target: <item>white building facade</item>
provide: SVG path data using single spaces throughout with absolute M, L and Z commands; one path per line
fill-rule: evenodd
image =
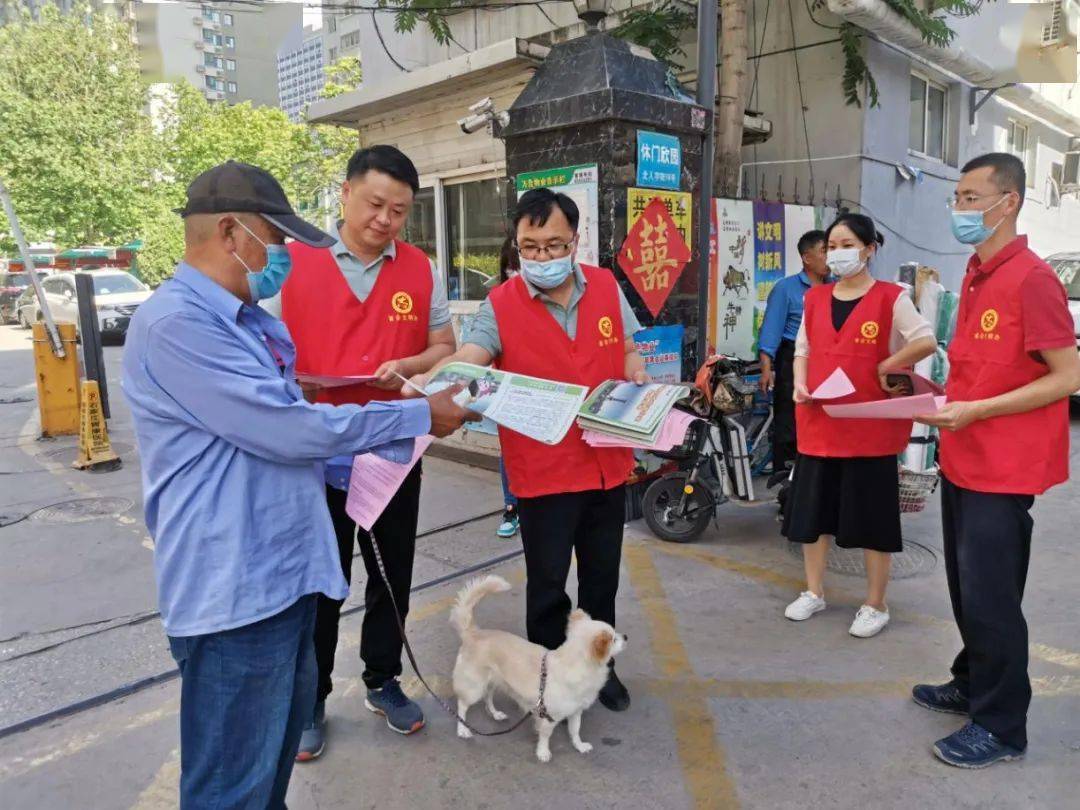
M 286 39 L 277 55 L 278 90 L 281 107 L 294 122 L 300 120 L 309 104 L 317 99 L 325 83 L 324 60 L 325 51 L 321 29 L 305 28 L 302 34 L 296 34 Z

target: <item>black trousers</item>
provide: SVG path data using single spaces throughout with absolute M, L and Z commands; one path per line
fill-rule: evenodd
M 795 404 L 793 400 L 794 384 L 794 363 L 795 345 L 793 341 L 783 340 L 776 353 L 773 364 L 774 371 L 772 453 L 774 471 L 781 471 L 789 462 L 793 464 L 797 455 Z
M 625 514 L 625 488 L 620 486 L 610 490 L 595 490 L 519 499 L 518 511 L 526 565 L 526 625 L 529 640 L 553 650 L 563 643 L 571 604 L 566 587 L 572 556 L 576 554 L 578 570 L 578 606 L 595 619 L 614 625 Z
M 1026 717 L 1032 694 L 1028 674 L 1028 632 L 1022 606 L 1030 553 L 1033 521 L 1029 513 L 1035 499 L 1031 496 L 982 493 L 962 488 L 942 479 L 942 506 L 945 564 L 954 615 L 964 644 L 952 667 L 953 678 L 969 698 L 971 719 L 1014 747 L 1023 749 L 1027 746 Z
M 403 622 L 408 612 L 416 538 L 422 473 L 420 462 L 410 473 L 375 524 L 371 533 L 359 528 L 345 511 L 347 493 L 327 486 L 327 502 L 337 538 L 343 574 L 351 584 L 354 538 L 359 544 L 367 575 L 360 653 L 365 666 L 362 678 L 368 689 L 376 689 L 402 673 L 401 656 L 403 647 L 389 594 L 380 575 L 372 547 L 373 536 L 379 547 Z M 332 690 L 332 680 L 342 600 L 331 600 L 321 593 L 318 597 L 314 635 L 318 680 L 317 700 L 323 701 Z

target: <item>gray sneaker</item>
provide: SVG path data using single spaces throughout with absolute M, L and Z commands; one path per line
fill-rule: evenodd
M 369 710 L 385 716 L 390 729 L 400 734 L 409 735 L 423 728 L 425 722 L 423 714 L 418 704 L 408 698 L 403 692 L 397 679 L 391 679 L 379 689 L 368 689 L 365 705 Z
M 304 728 L 296 758 L 296 762 L 309 762 L 320 756 L 325 747 L 325 701 L 318 701 L 315 706 L 312 721 Z

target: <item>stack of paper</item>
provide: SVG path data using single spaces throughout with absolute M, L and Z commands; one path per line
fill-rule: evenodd
M 618 437 L 639 446 L 650 446 L 656 443 L 666 418 L 675 402 L 690 394 L 686 386 L 655 383 L 640 385 L 622 380 L 608 380 L 597 387 L 588 397 L 579 409 L 577 423 L 583 430 Z
M 684 441 L 689 426 L 697 417 L 684 411 L 672 409 L 665 418 L 656 439 L 651 444 L 589 429 L 583 431 L 583 440 L 592 447 L 629 447 L 663 452 L 670 451 Z

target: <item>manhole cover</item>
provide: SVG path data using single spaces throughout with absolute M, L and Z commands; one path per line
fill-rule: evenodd
M 79 523 L 123 514 L 134 507 L 134 502 L 125 498 L 104 497 L 73 500 L 50 505 L 36 511 L 30 515 L 30 520 L 59 523 Z
M 892 555 L 890 579 L 904 579 L 929 573 L 935 568 L 937 561 L 936 555 L 930 548 L 910 540 L 903 540 L 904 552 Z M 827 569 L 840 574 L 855 576 L 865 576 L 866 572 L 863 549 L 841 549 L 833 543 L 830 549 L 827 560 Z M 803 555 L 802 544 L 789 542 L 788 551 L 801 559 Z
M 41 458 L 54 462 L 69 465 L 75 461 L 78 456 L 78 445 L 74 445 L 55 448 L 44 451 L 38 454 Z M 122 458 L 131 454 L 134 451 L 132 445 L 121 441 L 112 441 L 111 445 L 115 453 Z

